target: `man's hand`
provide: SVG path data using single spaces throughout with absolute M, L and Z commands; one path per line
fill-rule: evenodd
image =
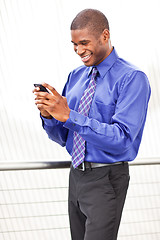
M 52 118 L 52 117 L 47 111 L 43 109 L 39 109 L 41 113 L 42 116 L 46 118 Z M 36 96 L 36 92 L 37 94 L 40 90 L 40 87 L 36 87 L 33 91 L 33 93 L 34 93 L 36 97 L 35 100 L 39 100 L 43 97 L 39 96 Z
M 69 117 L 70 111 L 69 107 L 67 103 L 67 99 L 59 94 L 53 87 L 48 84 L 44 83 L 42 85 L 50 90 L 51 93 L 42 92 L 37 89 L 37 88 L 33 91 L 36 97 L 35 99 L 35 103 L 40 111 L 42 116 L 47 117 L 45 118 L 50 118 L 51 116 L 60 121 L 63 122 L 67 121 L 67 120 Z

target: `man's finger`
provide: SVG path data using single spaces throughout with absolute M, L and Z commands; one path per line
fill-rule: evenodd
M 39 87 L 35 87 L 37 88 L 34 88 L 32 92 L 34 93 L 35 92 L 39 92 L 40 88 Z
M 44 99 L 35 99 L 35 104 L 37 105 L 41 105 L 39 104 L 43 105 L 48 106 L 50 105 L 50 102 L 48 100 Z M 53 106 L 53 103 L 52 104 Z
M 48 98 L 48 97 L 50 94 L 46 92 L 39 91 L 35 91 L 34 93 L 36 97 L 37 96 L 39 98 Z
M 55 88 L 46 83 L 42 83 L 43 86 L 47 88 L 51 91 L 53 95 L 57 96 L 61 96 L 56 90 Z

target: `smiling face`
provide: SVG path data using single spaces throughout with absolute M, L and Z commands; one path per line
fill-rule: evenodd
M 81 59 L 86 66 L 90 66 L 97 65 L 103 61 L 109 54 L 110 53 L 109 42 L 109 32 L 106 28 L 101 35 L 97 37 L 97 36 L 89 32 L 90 31 L 86 28 L 84 29 L 71 30 L 71 38 L 72 38 L 71 42 L 72 42 L 74 46 L 74 50 L 81 58 Z

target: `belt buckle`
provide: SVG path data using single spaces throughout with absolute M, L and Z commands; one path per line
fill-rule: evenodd
M 83 161 L 80 165 L 81 168 L 77 168 L 80 169 L 78 170 L 85 171 L 85 163 Z
M 85 162 L 82 162 L 82 169 L 80 170 L 85 171 Z

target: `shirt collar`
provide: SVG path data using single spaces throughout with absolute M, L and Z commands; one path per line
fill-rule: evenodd
M 114 47 L 111 53 L 110 53 L 108 57 L 103 60 L 99 65 L 96 65 L 96 67 L 101 77 L 103 78 L 107 72 L 113 65 L 117 59 L 118 57 L 118 55 Z M 89 76 L 92 70 L 92 68 L 95 66 L 91 66 L 90 68 L 89 66 L 88 75 Z

